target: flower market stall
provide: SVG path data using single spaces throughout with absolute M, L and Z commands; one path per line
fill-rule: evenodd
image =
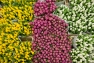
M 94 21 L 94 0 L 0 0 L 0 63 L 94 63 Z

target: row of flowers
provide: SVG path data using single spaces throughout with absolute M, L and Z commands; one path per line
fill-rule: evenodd
M 85 1 L 79 0 L 70 0 L 70 8 L 65 6 L 66 5 L 60 5 L 54 13 L 55 14 L 59 16 L 60 18 L 65 19 L 68 24 L 69 22 L 69 31 L 70 33 L 74 33 L 77 34 L 81 32 L 82 33 L 93 33 L 94 35 L 94 10 L 93 12 L 94 8 L 94 4 L 93 0 L 83 0 Z
M 20 2 L 16 2 L 19 4 L 15 5 L 11 5 L 11 3 L 7 3 L 12 1 L 14 0 L 8 0 L 10 1 L 6 0 L 4 0 L 6 1 L 2 0 L 5 5 L 4 5 L 2 9 L 1 7 L 0 14 L 1 16 L 2 14 L 2 18 L 0 18 L 0 63 L 13 63 L 11 62 L 15 63 L 19 63 L 17 62 L 22 63 L 30 63 L 33 55 L 34 53 L 35 52 L 31 50 L 31 46 L 32 46 L 30 41 L 21 42 L 18 37 L 19 35 L 23 35 L 27 36 L 27 35 L 31 34 L 31 32 L 30 27 L 28 23 L 33 20 L 33 12 L 34 14 L 32 6 L 34 3 L 35 2 L 28 2 L 24 1 L 23 4 L 25 5 L 21 6 L 18 6 L 22 3 Z M 22 0 L 18 0 L 20 1 Z

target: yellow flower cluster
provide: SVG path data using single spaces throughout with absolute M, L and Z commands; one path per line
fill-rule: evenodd
M 32 20 L 33 14 L 32 16 L 33 11 L 31 6 L 29 5 L 30 6 L 26 5 L 23 7 L 12 6 L 10 7 L 4 6 L 4 8 L 2 10 L 3 17 L 11 20 L 16 19 L 23 20 L 21 21 L 28 20 Z
M 17 5 L 17 3 L 20 4 L 26 4 L 27 2 L 32 3 L 36 2 L 38 0 L 0 0 L 2 2 L 5 4 L 10 4 L 6 6 L 11 6 L 11 5 L 16 3 Z
M 33 18 L 33 14 L 34 13 L 31 6 L 30 5 L 26 5 L 21 7 L 17 7 L 17 6 L 11 6 L 11 7 L 4 6 L 4 7 L 1 12 L 4 18 L 7 19 L 9 22 L 14 23 L 14 22 L 17 22 L 20 23 L 17 25 L 17 23 L 16 24 L 17 26 L 15 27 L 15 24 L 13 28 L 16 30 L 16 28 L 18 29 L 21 29 L 23 32 L 19 32 L 23 34 L 26 34 L 27 35 L 29 34 L 30 27 L 28 26 L 28 24 L 32 19 Z M 22 28 L 19 28 L 19 26 Z M 20 24 L 20 25 L 19 24 Z M 25 26 L 25 27 L 24 27 Z
M 18 37 L 19 35 L 23 35 L 27 36 L 27 35 L 31 34 L 29 23 L 29 22 L 33 20 L 33 9 L 31 5 L 35 4 L 32 2 L 22 2 L 25 4 L 22 6 L 14 6 L 10 4 L 7 4 L 10 6 L 6 6 L 6 4 L 2 9 L 1 11 L 0 9 L 0 15 L 1 13 L 3 18 L 0 18 L 0 63 L 31 63 L 31 59 L 34 53 L 31 49 L 31 45 L 32 46 L 30 41 L 21 42 Z M 0 0 L 4 2 L 10 1 L 9 2 L 15 1 L 13 0 Z M 19 0 L 14 0 L 17 1 L 19 3 L 18 1 L 21 1 Z

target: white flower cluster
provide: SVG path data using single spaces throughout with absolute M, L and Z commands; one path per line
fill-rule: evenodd
M 72 49 L 71 53 L 72 57 L 73 63 L 91 63 L 92 60 L 92 63 L 94 63 L 93 60 L 94 62 L 94 34 L 93 36 L 87 35 L 79 35 L 77 41 L 76 39 L 76 44 L 77 48 L 76 49 Z
M 70 8 L 67 7 L 61 4 L 61 7 L 60 5 L 54 13 L 55 14 L 61 18 L 66 20 L 67 22 L 68 20 L 69 26 L 69 32 L 71 33 L 75 33 L 76 34 L 81 32 L 85 33 L 89 33 L 87 32 L 92 33 L 94 34 L 94 4 L 93 0 L 70 0 Z
M 82 33 L 86 33 L 84 34 L 89 33 L 94 34 L 94 4 L 94 0 L 69 0 L 70 2 L 70 7 L 68 7 L 64 5 L 61 4 L 54 13 L 56 15 L 65 20 L 69 23 L 69 33 L 78 34 L 79 34 L 78 38 L 77 39 L 75 44 L 73 44 L 77 47 L 74 49 L 72 49 L 71 54 L 73 62 L 74 63 L 94 63 L 94 35 L 93 36 L 87 35 L 81 35 Z

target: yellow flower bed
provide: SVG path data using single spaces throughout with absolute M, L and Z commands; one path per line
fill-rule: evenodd
M 11 62 L 15 63 L 19 63 L 17 62 L 22 63 L 31 63 L 31 59 L 34 53 L 31 49 L 31 45 L 32 46 L 30 41 L 21 42 L 18 37 L 19 35 L 23 35 L 27 36 L 27 35 L 31 34 L 31 30 L 29 24 L 29 22 L 33 20 L 33 9 L 31 5 L 35 4 L 33 3 L 35 2 L 23 2 L 24 5 L 22 6 L 18 6 L 14 5 L 14 6 L 10 3 L 4 6 L 2 9 L 1 11 L 0 9 L 0 15 L 1 13 L 3 18 L 0 18 L 0 63 L 13 63 Z M 3 0 L 4 3 L 7 2 L 8 0 Z M 15 0 L 10 0 L 8 1 L 10 2 L 14 1 Z M 17 1 L 19 0 L 16 0 Z M 10 6 L 7 6 L 8 5 Z

